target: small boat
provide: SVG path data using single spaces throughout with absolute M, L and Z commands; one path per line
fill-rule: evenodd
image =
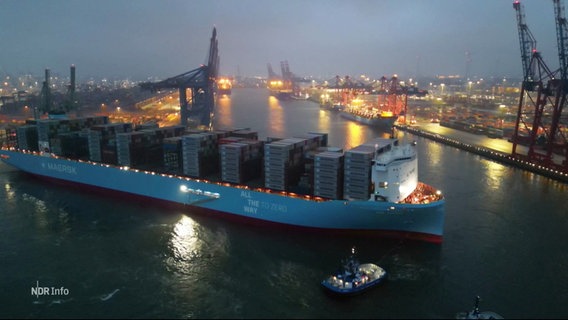
M 356 257 L 355 248 L 352 248 L 352 252 L 349 258 L 345 260 L 338 271 L 321 282 L 322 286 L 333 293 L 341 295 L 351 295 L 356 294 L 371 288 L 382 282 L 386 278 L 387 274 L 383 268 L 371 263 L 360 264 Z
M 474 307 L 472 311 L 468 312 L 460 312 L 456 314 L 456 319 L 504 319 L 502 316 L 494 312 L 490 311 L 480 311 L 479 308 L 480 297 L 476 296 Z

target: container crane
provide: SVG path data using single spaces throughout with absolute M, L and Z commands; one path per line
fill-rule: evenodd
M 560 168 L 563 172 L 568 172 L 568 141 L 567 137 L 568 133 L 566 126 L 568 125 L 568 116 L 562 114 L 563 110 L 565 109 L 568 91 L 568 28 L 567 21 L 564 14 L 564 7 L 559 0 L 553 0 L 555 14 L 557 38 L 559 63 L 560 69 L 560 79 L 556 80 L 559 83 L 555 86 L 557 89 L 553 107 L 551 127 L 551 139 L 552 148 L 549 148 L 548 152 L 555 152 L 563 156 L 562 162 Z
M 268 72 L 268 76 L 267 87 L 271 95 L 284 100 L 288 99 L 292 95 L 293 91 L 291 75 L 287 61 L 282 61 L 281 66 L 282 76 L 277 75 L 273 70 L 270 63 L 267 64 Z
M 393 75 L 389 80 L 384 76 L 380 78 L 379 83 L 380 83 L 378 93 L 378 102 L 379 108 L 389 111 L 396 115 L 400 116 L 404 116 L 404 123 L 406 123 L 407 101 L 407 88 L 401 86 L 399 81 L 397 75 Z
M 198 118 L 199 124 L 205 126 L 211 127 L 211 123 L 214 106 L 214 93 L 219 63 L 218 48 L 218 44 L 216 36 L 216 28 L 213 28 L 213 33 L 211 37 L 207 64 L 182 74 L 154 83 L 149 82 L 141 83 L 140 87 L 147 90 L 156 91 L 168 88 L 175 88 L 179 90 L 180 108 L 180 123 L 184 126 L 188 126 L 188 118 L 191 116 Z M 191 98 L 187 100 L 189 90 Z
M 550 119 L 547 118 L 552 105 L 554 105 L 556 86 L 555 75 L 542 59 L 540 52 L 536 50 L 536 41 L 525 22 L 524 6 L 517 0 L 512 3 L 516 13 L 519 36 L 522 63 L 523 67 L 523 78 L 515 128 L 512 138 L 513 145 L 512 150 L 512 155 L 517 158 L 525 159 L 530 162 L 543 164 L 549 167 L 554 166 L 551 148 L 552 141 Z M 529 146 L 527 155 L 517 153 L 518 144 Z
M 52 93 L 50 87 L 50 71 L 49 69 L 45 69 L 45 80 L 43 81 L 42 88 L 40 94 L 40 106 L 39 110 L 43 113 L 47 113 L 52 111 L 53 107 L 53 100 Z

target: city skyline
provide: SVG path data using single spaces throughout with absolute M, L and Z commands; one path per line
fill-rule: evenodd
M 522 71 L 516 16 L 511 0 L 452 1 L 444 0 L 422 1 L 413 0 L 395 1 L 293 1 L 281 2 L 248 0 L 238 1 L 157 1 L 153 0 L 129 1 L 71 1 L 59 0 L 46 2 L 6 0 L 0 3 L 0 33 L 5 45 L 0 54 L 0 73 L 22 73 L 41 74 L 47 67 L 54 74 L 66 75 L 71 64 L 77 65 L 78 80 L 92 77 L 146 79 L 150 77 L 167 78 L 193 69 L 206 62 L 212 28 L 216 27 L 218 34 L 221 75 L 266 76 L 268 63 L 280 74 L 280 61 L 288 61 L 292 72 L 299 76 L 327 77 L 365 74 L 375 78 L 385 75 L 398 74 L 405 78 L 438 75 L 521 77 Z M 526 0 L 521 2 L 525 6 L 526 23 L 537 40 L 537 47 L 547 64 L 554 70 L 558 64 L 553 1 Z

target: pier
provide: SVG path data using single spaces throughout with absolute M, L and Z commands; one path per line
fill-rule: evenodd
M 479 155 L 494 161 L 528 171 L 553 179 L 566 183 L 568 183 L 568 173 L 560 171 L 517 158 L 510 154 L 495 150 L 482 145 L 468 143 L 461 141 L 449 136 L 431 132 L 419 127 L 395 124 L 394 128 L 441 143 L 466 151 Z

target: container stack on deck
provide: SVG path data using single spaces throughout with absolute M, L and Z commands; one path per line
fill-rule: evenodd
M 293 137 L 296 138 L 307 139 L 304 155 L 303 153 L 303 166 L 301 169 L 299 180 L 297 185 L 290 186 L 289 191 L 300 194 L 312 195 L 314 192 L 314 157 L 318 152 L 322 152 L 322 150 L 327 148 L 327 133 L 315 133 L 311 132 L 306 134 Z
M 88 141 L 89 153 L 89 159 L 92 161 L 102 162 L 112 164 L 117 164 L 116 139 L 117 134 L 122 133 L 132 132 L 133 128 L 132 123 L 110 123 L 108 124 L 92 126 L 89 131 Z
M 89 157 L 88 138 L 89 134 L 88 129 L 84 129 L 84 130 L 72 132 L 58 134 L 56 139 L 51 139 L 51 148 L 53 153 L 66 157 L 76 159 L 88 159 Z
M 315 154 L 314 160 L 314 189 L 313 194 L 316 196 L 333 199 L 343 199 L 343 187 L 344 165 L 344 154 L 340 152 L 325 151 Z
M 68 140 L 63 145 L 67 148 L 84 142 L 87 137 L 86 133 L 66 135 L 71 132 L 77 133 L 97 124 L 104 124 L 108 123 L 108 117 L 104 116 L 96 116 L 92 117 L 88 117 L 72 119 L 55 119 L 37 120 L 38 143 L 38 147 L 40 151 L 52 152 L 59 155 L 66 155 L 78 153 L 72 150 L 63 150 L 61 139 Z M 88 157 L 88 156 L 83 149 L 79 156 L 84 157 Z M 85 143 L 85 149 L 88 150 Z
M 232 140 L 240 139 L 237 141 L 220 144 L 219 148 L 221 169 L 221 180 L 227 182 L 241 184 L 252 179 L 260 177 L 262 164 L 263 148 L 264 145 L 262 141 L 243 139 L 236 137 Z M 226 141 L 231 137 L 223 139 Z
M 299 165 L 299 157 L 297 156 L 303 154 L 303 139 L 285 139 L 273 142 L 272 142 L 265 145 L 264 169 L 265 187 L 272 189 L 286 191 L 290 183 L 290 171 Z
M 211 132 L 202 130 L 187 129 L 183 136 L 168 138 L 164 139 L 163 149 L 164 157 L 164 166 L 165 172 L 175 174 L 181 174 L 192 177 L 203 177 L 218 170 L 218 155 L 213 154 L 218 150 L 218 146 L 233 132 L 229 130 L 216 130 Z M 231 141 L 242 140 L 242 138 L 233 138 Z
M 37 125 L 24 125 L 16 128 L 17 144 L 18 148 L 26 150 L 34 151 L 38 151 L 38 136 Z
M 202 178 L 214 172 L 218 171 L 219 158 L 218 149 L 218 135 L 215 133 L 194 133 L 182 136 L 182 173 L 187 176 L 198 178 Z
M 141 132 L 128 132 L 126 133 L 121 133 L 117 134 L 116 139 L 117 144 L 116 147 L 117 164 L 120 165 L 130 166 L 137 165 L 136 162 L 131 160 L 138 152 L 143 147 L 144 141 L 144 134 Z
M 310 133 L 303 138 L 290 138 L 279 140 L 273 140 L 265 145 L 264 169 L 265 187 L 276 190 L 286 191 L 293 187 L 297 187 L 302 177 L 306 171 L 306 154 L 327 143 L 327 135 Z
M 229 131 L 229 136 L 234 137 L 242 138 L 252 140 L 258 140 L 258 133 L 247 128 L 248 129 L 238 129 Z
M 372 144 L 364 144 L 344 152 L 340 149 L 327 147 L 327 134 L 313 133 L 287 139 L 267 138 L 265 142 L 258 140 L 258 132 L 246 129 L 206 131 L 188 130 L 182 126 L 150 128 L 134 131 L 131 123 L 108 123 L 108 117 L 91 117 L 75 119 L 38 120 L 13 130 L 20 149 L 33 150 L 34 146 L 43 151 L 47 150 L 71 158 L 87 158 L 93 161 L 184 175 L 195 178 L 204 178 L 220 174 L 212 180 L 243 184 L 263 176 L 264 187 L 276 190 L 308 194 L 331 199 L 369 199 L 371 191 L 371 168 L 376 146 Z
M 174 126 L 170 127 L 164 127 L 117 134 L 117 157 L 119 165 L 135 167 L 142 169 L 155 169 L 162 168 L 164 164 L 163 143 L 164 139 L 182 135 L 184 132 L 184 127 L 180 126 Z
M 166 173 L 180 174 L 183 168 L 182 163 L 182 145 L 183 135 L 178 137 L 165 138 L 163 142 L 164 168 Z
M 17 127 L 12 126 L 8 126 L 5 130 L 0 130 L 0 146 L 2 147 L 19 148 L 18 143 L 18 139 L 19 139 L 17 131 Z M 33 151 L 37 151 L 37 141 L 36 143 L 36 150 Z M 36 140 L 37 138 L 37 133 L 36 135 Z M 30 150 L 32 149 L 27 149 Z
M 372 145 L 363 144 L 356 147 L 345 152 L 344 163 L 344 185 L 343 189 L 344 195 L 344 199 L 352 199 L 365 200 L 369 199 L 371 192 L 371 170 L 375 149 Z

